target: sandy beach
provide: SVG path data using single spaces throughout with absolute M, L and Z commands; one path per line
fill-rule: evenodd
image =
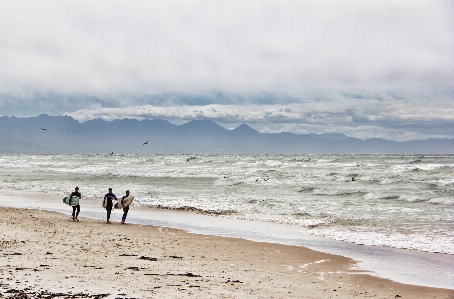
M 118 221 L 108 225 L 102 220 L 80 217 L 80 222 L 70 221 L 67 214 L 29 209 L 21 209 L 0 207 L 2 215 L 0 220 L 2 228 L 0 247 L 0 296 L 11 298 L 55 297 L 61 298 L 268 298 L 454 298 L 454 290 L 432 288 L 401 284 L 353 270 L 355 261 L 345 257 L 318 252 L 302 247 L 256 242 L 240 239 L 192 234 L 176 229 L 131 224 L 121 225 Z

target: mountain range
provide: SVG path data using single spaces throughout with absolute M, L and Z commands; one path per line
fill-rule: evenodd
M 429 139 L 400 142 L 377 138 L 363 139 L 349 137 L 341 133 L 317 134 L 271 133 L 261 133 L 244 124 L 230 131 L 210 120 L 195 120 L 182 125 L 175 125 L 166 120 L 143 120 L 127 119 L 108 121 L 96 119 L 81 123 L 68 116 L 51 116 L 43 114 L 36 117 L 21 118 L 4 116 L 0 118 L 0 153 L 49 154 L 107 154 L 111 153 L 120 154 L 327 154 L 331 153 L 344 154 L 454 154 L 454 139 Z

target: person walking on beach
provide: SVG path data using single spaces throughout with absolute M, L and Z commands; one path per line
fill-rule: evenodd
M 116 194 L 112 193 L 112 188 L 109 188 L 108 191 L 109 192 L 105 194 L 103 202 L 103 207 L 106 208 L 107 212 L 107 223 L 111 223 L 110 220 L 110 218 L 111 212 L 113 208 L 113 204 L 112 200 L 114 199 L 117 200 Z
M 72 215 L 72 220 L 75 221 L 79 221 L 78 218 L 78 216 L 80 212 L 80 201 L 77 205 L 73 206 L 72 207 L 73 210 Z M 81 198 L 81 194 L 78 187 L 75 187 L 75 191 L 71 193 L 70 198 L 74 196 L 79 198 L 80 200 Z
M 124 224 L 129 210 L 129 204 L 128 206 L 123 208 L 123 214 L 121 223 Z M 123 201 L 125 198 L 130 196 L 130 194 L 129 190 L 126 190 L 126 195 L 122 197 L 121 202 L 123 206 Z

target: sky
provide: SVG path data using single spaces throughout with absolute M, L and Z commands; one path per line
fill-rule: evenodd
M 420 0 L 351 0 L 308 1 L 302 0 L 181 0 L 121 1 L 110 0 L 20 1 L 0 0 L 0 116 L 32 117 L 42 114 L 55 115 L 68 115 L 82 122 L 96 117 L 108 120 L 128 118 L 143 119 L 165 119 L 177 124 L 199 119 L 210 119 L 229 129 L 245 123 L 261 132 L 326 133 L 337 132 L 360 138 L 384 138 L 399 141 L 432 138 L 454 138 L 454 1 Z

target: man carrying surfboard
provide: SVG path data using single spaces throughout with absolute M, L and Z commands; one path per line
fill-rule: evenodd
M 110 220 L 111 210 L 112 212 L 113 207 L 113 203 L 112 201 L 113 199 L 118 200 L 115 194 L 113 193 L 112 192 L 112 188 L 109 188 L 108 191 L 109 192 L 105 194 L 103 202 L 103 207 L 106 208 L 107 212 L 107 223 L 111 223 Z
M 80 203 L 76 204 L 78 205 L 74 205 L 72 206 L 73 210 L 72 215 L 72 220 L 75 221 L 79 221 L 78 218 L 78 216 L 80 212 Z M 81 194 L 78 187 L 75 187 L 75 191 L 71 193 L 70 198 L 74 196 L 79 198 L 80 200 L 81 198 Z
M 129 205 L 123 208 L 123 214 L 121 223 L 124 224 L 129 210 Z M 130 194 L 129 190 L 126 190 L 126 195 L 122 197 L 121 202 L 123 206 L 125 205 L 123 201 L 126 198 L 130 196 Z

